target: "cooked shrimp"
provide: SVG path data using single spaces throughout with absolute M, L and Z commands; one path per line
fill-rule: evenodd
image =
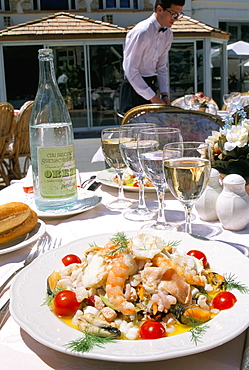
M 133 258 L 130 254 L 122 254 L 117 258 L 116 258 L 109 272 L 106 283 L 106 293 L 109 300 L 111 304 L 115 306 L 115 309 L 119 311 L 125 315 L 131 315 L 135 313 L 135 308 L 133 304 L 125 299 L 123 291 L 124 290 L 125 282 L 129 276 L 135 274 L 137 269 L 137 266 Z
M 156 255 L 152 260 L 154 266 L 166 267 L 175 269 L 178 275 L 184 279 L 186 283 L 190 284 L 191 285 L 204 286 L 206 281 L 205 277 L 203 276 L 198 275 L 194 270 L 191 270 L 191 272 L 187 271 L 182 267 L 177 264 L 179 263 L 174 262 L 170 259 L 164 257 L 160 255 Z

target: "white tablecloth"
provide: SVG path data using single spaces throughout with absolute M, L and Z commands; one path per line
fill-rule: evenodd
M 124 370 L 128 368 L 139 370 L 150 370 L 156 367 L 162 369 L 178 370 L 179 368 L 195 370 L 239 370 L 243 353 L 246 336 L 245 332 L 229 342 L 214 349 L 190 356 L 169 360 L 152 363 L 139 363 L 133 364 L 88 360 L 63 354 L 48 348 L 37 342 L 16 324 L 9 315 L 0 332 L 0 370 L 16 369 L 21 370 L 31 369 L 42 370 L 48 369 L 71 370 L 78 369 L 109 369 L 119 369 Z M 62 237 L 63 244 L 84 237 L 103 233 L 132 230 L 139 230 L 144 223 L 126 220 L 121 213 L 108 210 L 104 205 L 109 201 L 117 196 L 117 189 L 103 185 L 96 190 L 96 194 L 102 196 L 102 203 L 91 210 L 79 214 L 67 219 L 46 219 L 46 232 L 53 237 Z M 31 247 L 27 246 L 22 249 L 9 253 L 0 256 L 0 286 L 17 267 L 21 266 Z M 238 246 L 249 246 L 249 226 L 240 232 L 233 232 L 221 229 L 221 233 L 212 239 L 226 241 Z M 184 219 L 183 207 L 167 191 L 166 196 L 166 216 L 169 221 L 179 221 Z M 0 203 L 11 201 L 19 201 L 23 194 L 22 183 L 18 182 L 0 191 Z M 157 208 L 156 193 L 146 192 L 147 205 L 151 208 Z M 1 307 L 8 297 L 9 290 L 7 287 L 0 300 Z M 138 194 L 134 192 L 126 192 L 126 196 L 133 199 L 137 199 Z M 80 175 L 82 179 L 88 178 L 94 173 L 84 173 Z M 201 222 L 196 214 L 196 222 Z M 218 222 L 213 224 L 221 227 Z

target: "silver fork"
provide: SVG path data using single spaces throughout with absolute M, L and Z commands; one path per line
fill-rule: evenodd
M 4 282 L 0 288 L 0 294 L 1 294 L 3 290 L 10 280 L 19 272 L 25 267 L 29 265 L 33 260 L 43 253 L 58 247 L 61 245 L 61 239 L 49 239 L 49 237 L 46 237 L 41 240 L 39 238 L 38 240 L 31 250 L 29 254 L 25 260 L 23 266 L 18 269 Z M 8 299 L 6 303 L 0 308 L 0 328 L 1 328 L 7 314 L 9 310 L 10 299 Z

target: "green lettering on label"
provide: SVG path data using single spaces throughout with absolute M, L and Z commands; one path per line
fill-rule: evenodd
M 63 198 L 72 196 L 76 195 L 77 190 L 76 177 L 76 168 L 74 152 L 74 145 L 69 146 L 53 147 L 40 147 L 37 149 L 38 153 L 38 173 L 39 181 L 40 193 L 43 198 Z

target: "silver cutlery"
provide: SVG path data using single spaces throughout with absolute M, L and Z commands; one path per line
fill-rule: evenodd
M 41 240 L 39 238 L 38 240 L 31 250 L 29 254 L 25 260 L 23 266 L 18 269 L 4 282 L 0 288 L 0 294 L 1 294 L 5 287 L 10 281 L 13 277 L 17 275 L 20 271 L 31 263 L 35 259 L 40 255 L 48 251 L 56 248 L 60 246 L 61 244 L 61 239 L 51 239 L 48 237 L 46 237 Z M 0 308 L 0 330 L 4 321 L 6 317 L 9 310 L 10 299 L 8 299 L 6 303 Z

